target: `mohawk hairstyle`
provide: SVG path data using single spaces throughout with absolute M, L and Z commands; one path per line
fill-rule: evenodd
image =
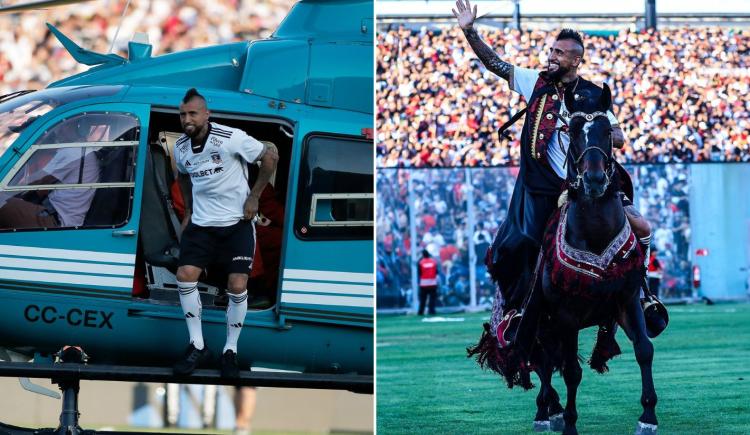
M 204 97 L 198 92 L 196 88 L 190 88 L 186 93 L 184 97 L 183 98 L 182 103 L 188 103 L 191 99 L 196 98 L 200 98 L 204 103 L 206 102 L 205 97 Z
M 570 28 L 563 28 L 559 33 L 556 38 L 557 41 L 562 40 L 572 40 L 579 44 L 583 53 L 584 46 L 582 38 L 580 33 Z

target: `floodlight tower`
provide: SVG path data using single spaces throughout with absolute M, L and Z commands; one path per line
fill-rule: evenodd
M 514 20 L 516 30 L 521 30 L 521 25 L 520 4 L 520 0 L 512 0 L 514 5 L 513 10 L 513 22 Z
M 645 5 L 645 28 L 650 29 L 657 30 L 657 20 L 656 9 L 655 5 L 657 0 L 646 0 Z

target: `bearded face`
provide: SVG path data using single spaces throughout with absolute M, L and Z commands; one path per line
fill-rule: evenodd
M 549 53 L 547 68 L 547 75 L 551 80 L 556 80 L 561 78 L 570 72 L 576 70 L 581 61 L 581 53 L 582 49 L 575 40 L 567 39 L 555 41 L 555 42 Z
M 572 68 L 560 66 L 558 63 L 548 63 L 547 77 L 552 81 L 556 81 L 560 79 L 572 70 L 570 69 Z

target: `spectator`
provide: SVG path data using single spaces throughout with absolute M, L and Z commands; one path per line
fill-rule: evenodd
M 648 272 L 647 270 L 648 282 L 649 288 L 651 292 L 655 297 L 659 298 L 659 289 L 660 283 L 662 276 L 663 268 L 661 262 L 657 259 L 658 249 L 654 246 L 652 246 L 650 252 L 648 263 Z
M 656 162 L 750 161 L 750 100 L 744 97 L 750 90 L 749 66 L 750 32 L 722 27 L 684 27 L 637 33 L 626 30 L 611 36 L 587 35 L 586 60 L 580 74 L 596 81 L 607 82 L 613 90 L 615 112 L 627 137 L 625 146 L 616 152 L 621 163 Z M 510 116 L 524 106 L 517 94 L 513 93 L 477 60 L 456 27 L 413 31 L 400 26 L 377 34 L 377 121 L 377 166 L 383 167 L 507 166 L 519 164 L 520 122 L 510 129 L 508 138 L 500 138 L 496 131 Z M 547 59 L 536 58 L 539 47 L 547 44 L 547 32 L 490 28 L 481 37 L 521 64 L 534 69 Z
M 255 412 L 257 391 L 255 387 L 235 387 L 235 427 L 232 435 L 251 435 L 251 430 L 252 420 Z

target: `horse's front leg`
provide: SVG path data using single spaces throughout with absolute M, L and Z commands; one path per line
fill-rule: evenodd
M 627 304 L 618 321 L 627 335 L 633 343 L 636 359 L 640 367 L 642 379 L 642 392 L 641 401 L 643 412 L 639 419 L 635 434 L 640 435 L 656 434 L 658 424 L 655 412 L 655 407 L 657 403 L 657 397 L 653 383 L 652 370 L 652 363 L 654 351 L 653 346 L 647 335 L 643 313 L 637 292 Z
M 548 404 L 549 390 L 551 387 L 551 370 L 549 370 L 549 375 L 546 363 L 543 363 L 535 370 L 540 380 L 540 389 L 536 399 L 536 403 L 537 409 L 533 424 L 533 430 L 536 432 L 543 432 L 549 430 L 550 426 L 548 410 Z
M 563 420 L 563 410 L 560 404 L 558 395 L 551 382 L 553 371 L 553 363 L 545 358 L 545 361 L 538 366 L 536 372 L 540 380 L 540 390 L 536 399 L 537 410 L 533 426 L 534 432 L 541 432 L 549 430 L 556 432 L 562 432 L 564 423 Z
M 582 370 L 578 358 L 578 329 L 561 334 L 563 363 L 562 370 L 562 374 L 566 385 L 567 397 L 564 415 L 565 426 L 562 434 L 569 435 L 577 434 L 576 424 L 577 420 L 576 400 L 577 390 L 582 378 Z

